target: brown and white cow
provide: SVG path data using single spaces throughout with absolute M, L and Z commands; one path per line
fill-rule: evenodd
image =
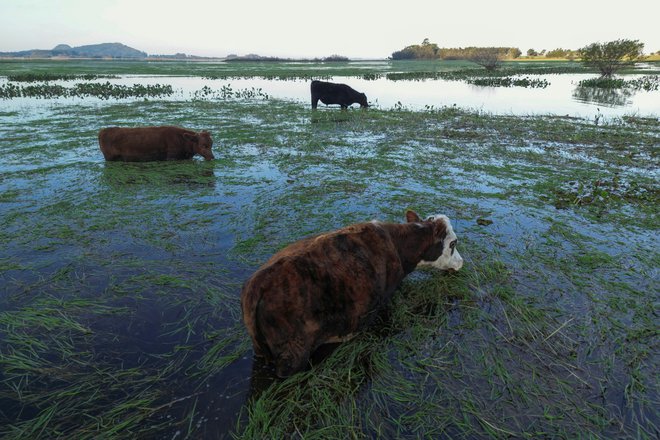
M 351 225 L 338 230 L 303 239 L 292 244 L 275 254 L 245 282 L 241 294 L 241 304 L 244 322 L 252 339 L 255 354 L 273 363 L 278 376 L 285 377 L 303 369 L 316 348 L 325 343 L 345 341 L 370 324 L 379 309 L 388 303 L 403 278 L 420 265 L 430 265 L 439 269 L 459 270 L 464 261 L 456 249 L 457 239 L 449 219 L 443 215 L 434 215 L 422 221 L 414 211 L 406 211 L 407 224 L 384 223 L 376 221 Z
M 212 152 L 212 139 L 208 131 L 197 132 L 174 126 L 154 126 L 152 127 L 137 127 L 133 128 L 115 127 L 101 129 L 98 136 L 100 148 L 107 161 L 123 161 L 136 162 L 191 159 L 197 153 L 207 160 L 215 159 Z

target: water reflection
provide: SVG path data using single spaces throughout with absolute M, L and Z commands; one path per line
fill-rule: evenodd
M 626 88 L 614 89 L 610 88 L 586 87 L 577 86 L 573 92 L 573 99 L 580 102 L 589 103 L 594 103 L 611 108 L 624 107 L 632 105 L 635 91 Z
M 497 114 L 529 115 L 534 114 L 556 114 L 592 118 L 597 106 L 601 107 L 602 115 L 608 117 L 617 117 L 632 113 L 643 116 L 654 116 L 660 113 L 660 91 L 641 91 L 634 93 L 618 90 L 576 90 L 576 85 L 579 81 L 594 76 L 587 74 L 561 74 L 557 75 L 537 75 L 535 79 L 548 82 L 548 87 L 542 88 L 476 86 L 462 81 L 453 81 L 441 79 L 402 80 L 394 81 L 385 76 L 380 78 L 360 77 L 329 77 L 329 81 L 347 84 L 368 96 L 370 104 L 376 108 L 389 109 L 397 107 L 415 110 L 424 110 L 429 107 L 454 106 Z M 273 98 L 296 101 L 308 106 L 310 98 L 309 80 L 304 79 L 288 80 L 258 77 L 224 79 L 203 77 L 180 77 L 161 75 L 126 75 L 108 80 L 109 84 L 127 86 L 138 84 L 145 86 L 172 86 L 173 95 L 157 98 L 165 101 L 198 100 L 221 101 L 225 99 L 238 99 L 237 95 L 255 95 L 262 99 Z M 29 98 L 18 98 L 0 101 L 0 112 L 26 108 L 37 110 L 46 103 L 64 103 L 97 105 L 104 101 L 97 97 L 74 98 L 70 97 L 41 99 Z M 6 79 L 0 78 L 0 86 L 6 83 Z M 117 101 L 135 100 L 139 98 L 126 98 Z M 62 82 L 63 85 L 72 86 L 70 82 Z

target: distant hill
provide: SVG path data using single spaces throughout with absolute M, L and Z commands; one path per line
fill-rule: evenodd
M 72 47 L 66 44 L 59 44 L 51 50 L 36 49 L 16 52 L 0 52 L 0 57 L 44 58 L 55 57 L 88 58 L 111 58 L 134 59 L 142 59 L 147 58 L 148 54 L 120 43 L 103 43 L 101 44 L 85 45 L 76 47 Z

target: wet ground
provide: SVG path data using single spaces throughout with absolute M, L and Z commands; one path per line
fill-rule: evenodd
M 247 438 L 294 436 L 417 437 L 655 437 L 658 433 L 658 270 L 658 120 L 634 117 L 627 123 L 595 125 L 592 119 L 502 117 L 447 108 L 430 111 L 323 109 L 313 114 L 305 102 L 233 97 L 192 100 L 184 94 L 173 100 L 0 102 L 0 430 L 6 438 L 98 437 L 100 432 L 109 438 L 224 438 L 232 433 Z M 277 249 L 303 236 L 366 220 L 401 221 L 406 207 L 425 214 L 444 212 L 454 221 L 466 267 L 454 275 L 418 271 L 406 281 L 382 325 L 347 344 L 320 353 L 312 370 L 286 381 L 274 380 L 268 367 L 253 363 L 250 342 L 241 323 L 238 296 L 242 282 Z M 217 160 L 143 164 L 104 163 L 95 138 L 100 126 L 168 124 L 211 130 Z

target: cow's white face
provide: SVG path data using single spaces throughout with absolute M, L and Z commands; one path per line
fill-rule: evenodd
M 425 221 L 438 222 L 444 222 L 447 234 L 442 241 L 442 253 L 436 260 L 430 261 L 421 261 L 418 265 L 418 267 L 425 266 L 430 266 L 442 270 L 452 270 L 457 271 L 463 266 L 463 259 L 456 248 L 457 242 L 457 237 L 453 230 L 450 220 L 446 215 L 434 215 L 427 218 Z

